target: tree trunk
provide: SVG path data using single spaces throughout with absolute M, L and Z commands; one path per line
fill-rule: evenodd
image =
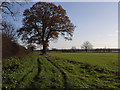
M 88 50 L 86 47 L 85 49 L 86 53 Z
M 44 43 L 43 46 L 42 54 L 45 55 L 47 51 L 47 47 Z

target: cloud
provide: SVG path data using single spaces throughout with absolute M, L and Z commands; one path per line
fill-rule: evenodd
M 120 30 L 116 30 L 115 33 L 120 33 Z
M 114 31 L 117 33 L 118 33 L 118 30 Z
M 108 36 L 112 37 L 114 35 L 112 34 L 108 34 Z

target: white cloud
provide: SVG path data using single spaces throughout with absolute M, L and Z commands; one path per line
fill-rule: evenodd
M 120 30 L 116 30 L 115 33 L 120 33 Z
M 115 33 L 116 33 L 120 32 L 120 31 L 116 30 Z
M 112 37 L 114 35 L 112 34 L 108 34 L 108 36 Z

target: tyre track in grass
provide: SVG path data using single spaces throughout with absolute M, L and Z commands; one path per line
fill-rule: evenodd
M 33 69 L 30 71 L 19 80 L 16 84 L 16 86 L 20 85 L 20 84 L 25 78 L 26 77 L 33 71 Z
M 66 59 L 60 58 L 56 56 L 50 55 L 48 55 L 48 56 L 53 58 L 57 60 L 61 60 L 66 61 L 69 63 L 74 64 L 80 64 L 85 66 L 85 69 L 89 69 L 87 68 L 92 67 L 94 68 L 98 66 L 96 65 L 94 65 L 82 62 L 70 60 L 71 59 Z M 107 72 L 115 74 L 115 75 L 120 76 L 120 71 L 114 71 L 106 69 Z M 96 71 L 101 72 L 99 70 Z
M 77 61 L 75 61 L 68 59 L 60 58 L 56 56 L 50 55 L 48 55 L 48 56 L 53 58 L 57 60 L 61 60 L 66 61 L 73 64 L 85 64 L 85 63 Z M 90 63 L 89 65 L 91 65 Z
M 35 81 L 36 83 L 39 79 L 39 77 L 41 70 L 41 64 L 42 64 L 39 59 L 38 57 L 37 61 L 38 65 L 38 69 L 37 73 L 33 79 L 33 82 L 31 82 L 30 87 L 35 88 L 36 88 L 34 84 Z
M 63 80 L 64 86 L 64 88 L 67 89 L 68 88 L 67 85 L 67 77 L 65 72 L 63 71 L 54 63 L 47 57 L 45 57 L 47 60 L 48 61 L 59 70 L 62 75 L 64 82 Z
M 41 68 L 41 64 L 42 64 L 39 59 L 40 58 L 37 59 L 38 65 L 38 71 L 35 77 L 34 78 L 35 81 L 38 81 L 39 76 L 38 78 L 39 74 L 40 76 Z

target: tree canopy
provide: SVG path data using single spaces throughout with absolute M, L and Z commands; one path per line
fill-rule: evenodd
M 37 3 L 33 5 L 30 9 L 26 9 L 23 14 L 24 16 L 23 20 L 23 24 L 22 28 L 21 28 L 18 30 L 19 36 L 23 36 L 20 38 L 26 43 L 35 43 L 41 45 L 43 45 L 43 54 L 46 53 L 46 50 L 49 45 L 49 42 L 52 40 L 58 39 L 59 35 L 62 35 L 65 39 L 70 40 L 72 40 L 73 32 L 75 28 L 75 27 L 71 21 L 70 20 L 66 13 L 66 11 L 61 7 L 63 6 L 56 6 L 55 4 L 51 3 L 41 2 L 37 2 Z

